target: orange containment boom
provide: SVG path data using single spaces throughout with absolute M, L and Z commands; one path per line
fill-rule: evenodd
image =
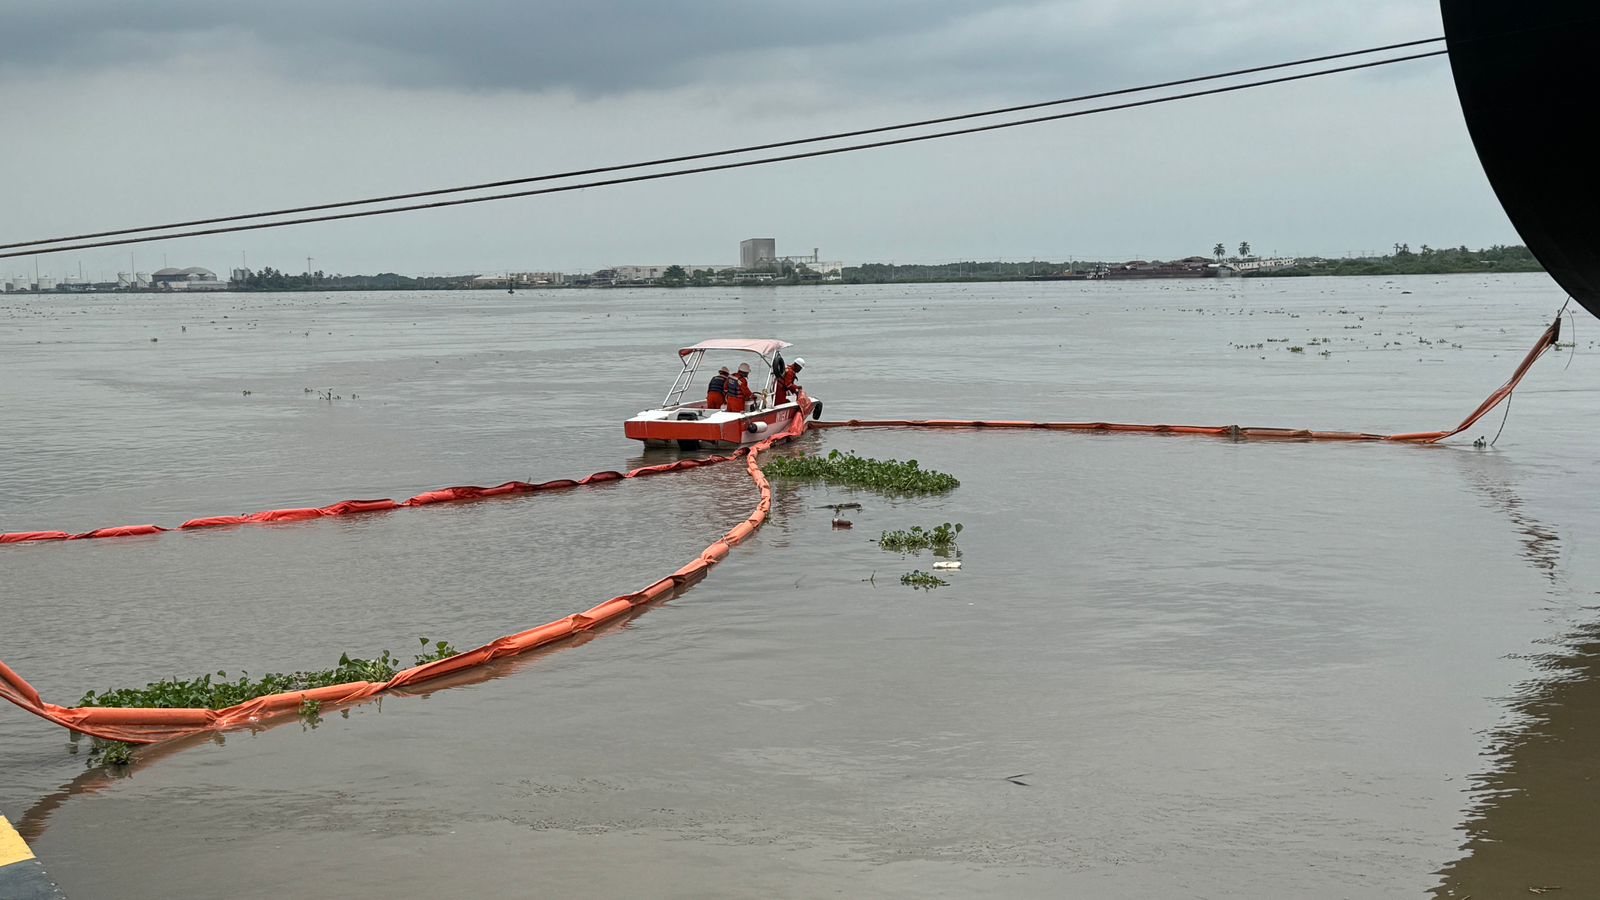
M 1265 427 L 1171 425 L 1161 424 L 1132 424 L 1101 422 L 1043 422 L 1012 420 L 852 420 L 829 422 L 812 422 L 811 428 L 1019 429 L 1113 433 L 1138 433 L 1213 436 L 1234 439 L 1309 441 L 1376 441 L 1418 443 L 1436 443 L 1464 431 L 1509 397 L 1536 360 L 1559 341 L 1561 319 L 1559 315 L 1543 333 L 1518 366 L 1509 380 L 1489 396 L 1459 424 L 1450 430 L 1396 434 L 1385 434 Z
M 813 402 L 802 391 L 797 398 L 802 411 L 785 430 L 736 454 L 639 468 L 626 473 L 599 472 L 582 479 L 537 483 L 511 482 L 491 488 L 455 487 L 422 493 L 400 504 L 390 500 L 347 501 L 327 507 L 275 510 L 244 516 L 227 516 L 190 520 L 180 528 L 270 523 L 378 511 L 565 488 L 694 468 L 743 456 L 749 476 L 761 494 L 754 511 L 677 571 L 637 592 L 618 596 L 590 609 L 491 642 L 458 655 L 401 671 L 386 682 L 357 682 L 261 697 L 226 709 L 68 708 L 46 703 L 29 683 L 0 661 L 0 696 L 32 713 L 80 733 L 132 743 L 152 743 L 206 731 L 251 725 L 295 713 L 306 699 L 328 704 L 348 703 L 394 689 L 415 686 L 542 647 L 591 630 L 697 581 L 764 523 L 771 506 L 772 490 L 757 461 L 761 451 L 804 433 Z M 1545 331 L 1508 380 L 1452 430 L 1391 435 L 1270 428 L 1030 422 L 1010 420 L 887 420 L 814 423 L 811 427 L 891 427 L 947 429 L 985 428 L 1206 435 L 1242 439 L 1437 442 L 1467 429 L 1510 395 L 1536 360 L 1558 341 L 1559 317 Z M 103 529 L 72 536 L 62 532 L 29 532 L 0 535 L 0 543 L 149 534 L 168 530 L 152 525 Z
M 34 714 L 72 730 L 104 739 L 135 743 L 154 743 L 200 732 L 252 725 L 296 713 L 305 700 L 335 705 L 360 700 L 389 690 L 414 686 L 546 646 L 594 629 L 701 579 L 712 566 L 726 558 L 732 547 L 748 539 L 767 518 L 771 505 L 771 487 L 757 463 L 758 455 L 778 442 L 796 437 L 806 429 L 806 415 L 800 415 L 783 431 L 732 456 L 678 462 L 640 468 L 627 473 L 605 472 L 579 480 L 530 485 L 514 482 L 494 488 L 451 488 L 422 494 L 406 502 L 411 506 L 633 478 L 727 461 L 741 455 L 761 498 L 752 513 L 682 567 L 639 591 L 615 597 L 589 609 L 494 641 L 451 657 L 402 670 L 385 682 L 355 682 L 260 697 L 225 709 L 64 707 L 44 702 L 34 687 L 0 661 L 0 697 Z M 312 509 L 277 511 L 207 524 L 246 524 L 232 520 L 280 521 L 334 514 Z M 802 394 L 799 400 L 803 413 L 809 414 L 812 402 Z M 356 504 L 386 503 L 395 508 L 391 501 L 349 501 Z M 256 518 L 283 513 L 282 518 Z M 137 526 L 158 531 L 157 526 Z
M 241 515 L 214 516 L 191 519 L 173 529 L 151 524 L 102 528 L 77 534 L 55 531 L 0 533 L 0 544 L 61 540 L 79 540 L 159 534 L 171 531 L 227 526 L 275 524 L 364 513 L 390 511 L 442 503 L 487 499 L 494 497 L 568 489 L 586 485 L 697 468 L 735 459 L 735 456 L 712 456 L 638 468 L 625 473 L 614 471 L 597 472 L 579 479 L 561 479 L 538 483 L 514 481 L 492 487 L 458 486 L 428 491 L 398 503 L 392 499 L 348 500 L 321 507 L 276 509 Z

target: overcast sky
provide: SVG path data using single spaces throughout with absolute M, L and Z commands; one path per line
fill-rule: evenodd
M 970 0 L 817 0 L 804 4 L 620 0 L 556 3 L 522 0 L 276 0 L 270 3 L 217 0 L 5 0 L 0 18 L 0 242 L 513 177 L 767 141 L 1043 99 L 1442 34 L 1437 0 L 1060 0 L 1024 4 Z M 349 272 L 579 271 L 623 263 L 735 263 L 741 237 L 774 236 L 783 255 L 811 251 L 850 262 L 1014 258 L 1178 257 L 1248 240 L 1259 253 L 1336 255 L 1381 250 L 1395 243 L 1480 246 L 1520 242 L 1486 184 L 1461 119 L 1446 60 L 1435 59 L 1234 94 L 989 134 L 733 172 L 396 216 L 134 246 L 137 268 L 201 265 L 224 273 L 246 256 L 250 266 Z M 129 248 L 39 257 L 41 272 L 106 277 L 129 266 Z M 32 271 L 26 260 L 0 260 L 0 273 Z

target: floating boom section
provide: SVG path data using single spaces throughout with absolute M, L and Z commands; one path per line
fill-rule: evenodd
M 1600 150 L 1591 136 L 1592 105 L 1600 90 L 1600 4 L 1593 0 L 1537 0 L 1521 4 L 1500 0 L 1441 0 L 1449 57 L 1464 117 L 1484 170 L 1501 203 L 1526 245 L 1560 286 L 1593 315 L 1600 316 Z
M 752 512 L 685 565 L 642 590 L 612 598 L 588 610 L 501 638 L 463 653 L 398 672 L 386 682 L 355 682 L 264 696 L 224 709 L 64 707 L 44 701 L 31 684 L 0 660 L 0 699 L 76 732 L 132 743 L 153 743 L 214 730 L 260 726 L 294 715 L 304 701 L 337 705 L 357 702 L 382 693 L 426 685 L 447 686 L 446 677 L 478 672 L 492 662 L 547 647 L 613 622 L 696 582 L 762 525 L 771 510 L 772 490 L 758 462 L 761 452 L 804 433 L 814 403 L 802 391 L 797 399 L 802 411 L 785 429 L 759 443 L 728 456 L 643 467 L 625 473 L 605 471 L 581 479 L 529 484 L 515 481 L 493 488 L 466 486 L 430 491 L 400 503 L 390 500 L 347 501 L 327 507 L 274 510 L 250 515 L 212 517 L 186 522 L 183 528 L 274 524 L 359 513 L 375 513 L 452 502 L 481 501 L 495 497 L 630 479 L 741 459 L 761 498 Z M 1383 441 L 1419 444 L 1436 443 L 1468 428 L 1511 395 L 1535 362 L 1554 345 L 1560 334 L 1559 316 L 1544 331 L 1508 379 L 1453 429 L 1390 435 L 1281 428 L 980 420 L 886 420 L 813 423 L 810 428 L 869 427 L 940 429 L 988 428 L 1199 435 L 1239 439 L 1330 441 Z M 153 524 L 102 529 L 70 537 L 64 532 L 27 532 L 0 534 L 0 544 L 86 538 L 105 538 L 157 534 L 167 530 Z
M 0 697 L 27 711 L 76 732 L 110 740 L 141 744 L 154 743 L 209 731 L 256 726 L 294 715 L 307 700 L 328 705 L 349 704 L 386 692 L 415 687 L 559 643 L 625 617 L 704 578 L 710 568 L 725 559 L 733 547 L 750 538 L 770 514 L 772 490 L 757 461 L 760 454 L 776 444 L 799 436 L 806 428 L 805 414 L 793 418 L 788 428 L 730 457 L 716 457 L 718 463 L 741 457 L 760 498 L 752 513 L 704 549 L 696 558 L 639 591 L 617 596 L 589 609 L 517 633 L 506 635 L 471 650 L 399 671 L 386 682 L 359 681 L 263 696 L 224 709 L 172 708 L 64 707 L 45 702 L 34 687 L 7 665 L 0 661 Z M 678 463 L 608 474 L 624 479 L 679 469 Z M 449 489 L 434 502 L 483 499 L 482 488 L 470 496 L 459 496 L 459 489 Z M 803 411 L 809 412 L 812 402 L 802 391 L 798 399 Z

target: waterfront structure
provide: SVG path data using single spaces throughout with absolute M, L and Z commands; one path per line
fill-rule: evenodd
M 177 268 L 169 267 L 158 270 L 150 275 L 150 282 L 153 287 L 160 290 L 202 291 L 209 290 L 225 290 L 228 284 L 218 280 L 216 274 L 210 270 L 200 267 Z
M 514 273 L 513 277 L 517 285 L 541 286 L 546 285 L 560 285 L 565 283 L 567 276 L 561 272 L 545 271 L 547 272 L 530 272 Z
M 740 241 L 740 260 L 739 267 L 745 269 L 753 269 L 773 266 L 777 262 L 776 245 L 775 238 L 753 238 Z
M 664 277 L 673 264 L 665 265 L 620 265 L 598 270 L 594 274 L 595 279 L 617 284 L 638 284 L 656 281 Z M 723 272 L 731 267 L 715 264 L 675 264 L 680 266 L 686 275 L 691 275 L 697 271 Z
M 1298 258 L 1251 258 L 1237 261 L 1232 264 L 1235 269 L 1241 272 L 1256 271 L 1267 271 L 1285 268 L 1292 268 L 1299 263 Z

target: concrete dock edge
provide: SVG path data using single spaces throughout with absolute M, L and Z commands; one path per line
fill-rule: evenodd
M 7 900 L 64 900 L 64 896 L 48 876 L 42 864 L 34 855 L 26 843 L 4 816 L 0 814 L 0 898 Z

